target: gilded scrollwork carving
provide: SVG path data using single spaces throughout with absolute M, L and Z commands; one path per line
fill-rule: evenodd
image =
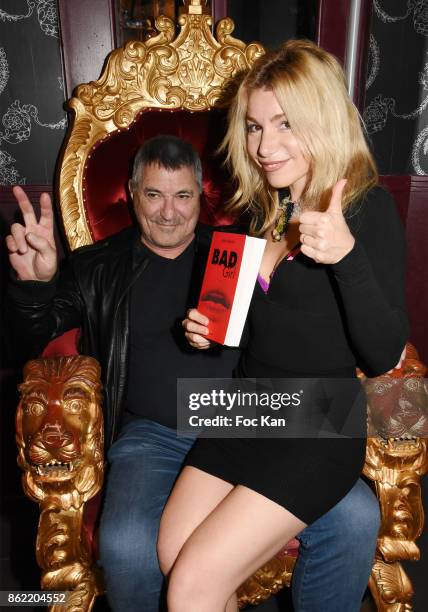
M 377 438 L 369 438 L 364 472 L 375 484 L 376 492 L 380 502 L 382 517 L 382 524 L 378 539 L 378 552 L 385 561 L 392 562 L 403 560 L 419 560 L 419 550 L 415 542 L 422 532 L 424 515 L 421 498 L 420 477 L 428 471 L 427 440 L 423 439 L 405 440 L 384 440 Z
M 234 28 L 232 20 L 226 19 L 220 21 L 217 28 L 218 40 L 211 33 L 212 19 L 204 2 L 200 0 L 186 2 L 178 22 L 181 29 L 177 35 L 174 22 L 165 16 L 158 17 L 155 23 L 158 34 L 145 42 L 130 41 L 122 48 L 114 50 L 110 55 L 103 73 L 98 81 L 78 86 L 75 97 L 70 100 L 70 108 L 75 111 L 75 117 L 64 152 L 59 184 L 60 194 L 60 203 L 66 235 L 72 250 L 93 241 L 86 218 L 82 182 L 84 168 L 91 151 L 98 142 L 113 131 L 127 129 L 136 118 L 139 112 L 146 108 L 173 109 L 186 109 L 190 111 L 205 111 L 217 105 L 226 81 L 251 65 L 255 59 L 264 53 L 262 46 L 256 43 L 248 45 L 230 36 Z
M 117 129 L 129 126 L 120 118 L 124 108 L 129 107 L 133 119 L 138 111 L 146 107 L 156 108 L 161 107 L 173 108 L 182 107 L 193 111 L 206 110 L 215 103 L 215 99 L 207 100 L 212 88 L 219 90 L 226 78 L 230 78 L 239 70 L 245 69 L 263 50 L 259 44 L 251 44 L 249 53 L 245 44 L 224 34 L 222 43 L 216 42 L 211 33 L 212 19 L 210 15 L 183 14 L 179 20 L 181 31 L 174 40 L 175 25 L 169 18 L 159 17 L 155 22 L 159 35 L 144 42 L 131 42 L 111 54 L 105 72 L 99 81 L 80 86 L 77 91 L 77 95 L 96 118 L 103 121 L 112 118 Z M 233 21 L 226 19 L 228 23 L 227 31 L 233 30 Z M 180 89 L 182 95 L 176 95 Z
M 257 605 L 266 600 L 286 586 L 290 585 L 293 569 L 296 561 L 296 557 L 283 554 L 279 554 L 252 575 L 237 591 L 239 609 L 241 609 L 248 605 Z
M 411 583 L 404 571 L 400 563 L 387 563 L 380 559 L 376 559 L 369 581 L 370 589 L 378 611 L 387 612 L 410 612 L 413 608 L 411 601 L 414 593 Z
M 37 561 L 42 570 L 42 589 L 71 591 L 67 604 L 66 610 L 90 610 L 100 587 L 98 575 L 93 571 L 91 551 L 82 534 L 83 505 L 101 489 L 103 477 L 103 423 L 100 403 L 101 397 L 100 369 L 98 363 L 90 357 L 74 356 L 30 361 L 24 369 L 24 383 L 20 386 L 21 398 L 17 412 L 16 424 L 18 451 L 18 463 L 24 472 L 23 483 L 25 494 L 39 504 L 41 510 L 36 547 Z
M 60 194 L 60 198 L 64 230 L 70 244 L 80 246 L 86 243 L 88 236 L 91 236 L 89 227 L 86 220 L 86 216 L 81 214 L 81 206 L 79 202 L 79 196 L 80 192 L 79 183 L 81 179 L 83 168 L 79 151 L 89 140 L 91 129 L 91 123 L 89 119 L 82 118 L 80 121 L 76 121 L 76 128 L 72 133 L 69 139 L 67 147 L 67 155 L 65 156 L 61 171 Z M 78 103 L 74 105 L 77 117 Z

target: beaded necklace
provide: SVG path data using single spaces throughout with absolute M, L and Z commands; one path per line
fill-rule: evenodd
M 279 214 L 275 226 L 272 230 L 271 234 L 274 241 L 278 242 L 281 240 L 282 236 L 286 234 L 290 220 L 294 216 L 300 216 L 301 210 L 300 201 L 292 202 L 289 191 L 286 195 L 279 198 Z

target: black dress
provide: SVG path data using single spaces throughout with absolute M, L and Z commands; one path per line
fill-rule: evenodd
M 321 266 L 300 252 L 292 261 L 284 259 L 275 271 L 266 294 L 258 283 L 254 292 L 248 319 L 249 340 L 239 365 L 239 375 L 247 377 L 318 377 L 327 378 L 354 377 L 357 365 L 369 376 L 379 375 L 396 366 L 407 338 L 407 322 L 404 293 L 404 235 L 394 202 L 388 193 L 377 186 L 347 213 L 347 222 L 356 240 L 354 248 L 338 264 Z M 245 485 L 283 506 L 308 525 L 330 509 L 347 494 L 361 474 L 365 456 L 366 438 L 346 439 L 199 438 L 189 454 L 186 463 L 235 484 Z

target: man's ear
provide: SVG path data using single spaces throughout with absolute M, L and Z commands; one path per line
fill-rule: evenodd
M 129 179 L 128 182 L 128 186 L 129 192 L 131 196 L 132 199 L 134 195 L 133 190 L 133 184 L 132 179 Z

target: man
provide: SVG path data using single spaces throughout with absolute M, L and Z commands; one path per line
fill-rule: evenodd
M 129 185 L 138 226 L 73 253 L 62 271 L 58 273 L 53 232 L 52 206 L 46 193 L 41 198 L 41 216 L 39 222 L 23 190 L 17 186 L 14 192 L 24 217 L 24 224 L 14 224 L 7 239 L 11 264 L 18 277 L 9 285 L 8 320 L 16 343 L 29 348 L 28 357 L 38 355 L 47 341 L 73 327 L 81 326 L 81 352 L 99 359 L 102 367 L 105 395 L 104 410 L 109 466 L 100 530 L 100 559 L 105 575 L 109 602 L 114 611 L 159 612 L 162 581 L 156 554 L 156 542 L 161 513 L 184 458 L 194 439 L 176 437 L 176 379 L 182 377 L 229 377 L 239 357 L 236 350 L 218 347 L 207 351 L 195 351 L 185 341 L 181 324 L 187 308 L 196 303 L 198 284 L 209 245 L 210 230 L 197 225 L 202 179 L 200 160 L 190 145 L 173 136 L 160 136 L 146 142 L 137 154 Z M 303 605 L 310 605 L 312 594 L 322 589 L 328 597 L 334 581 L 340 588 L 360 588 L 369 574 L 379 522 L 377 505 L 363 483 L 359 482 L 343 501 L 302 533 L 302 552 L 297 567 L 295 585 Z M 354 545 L 361 542 L 371 542 L 366 546 Z

